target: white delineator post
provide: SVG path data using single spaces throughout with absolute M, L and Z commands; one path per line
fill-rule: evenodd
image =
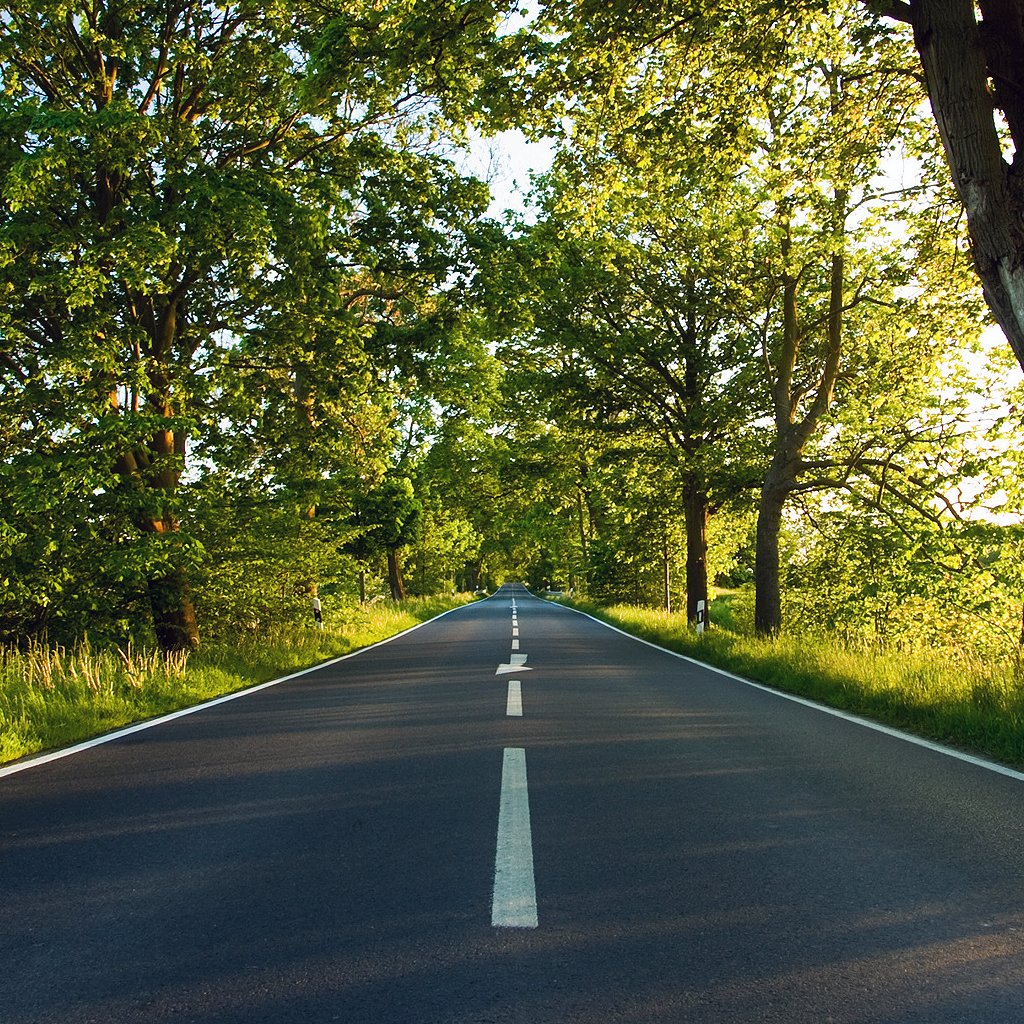
M 697 611 L 695 627 L 698 634 L 702 634 L 705 630 L 706 618 L 706 602 L 700 599 L 697 604 Z

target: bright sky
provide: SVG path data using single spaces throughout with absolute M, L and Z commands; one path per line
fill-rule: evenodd
M 542 173 L 550 168 L 555 146 L 550 141 L 530 142 L 517 128 L 486 138 L 473 134 L 470 154 L 463 169 L 490 183 L 492 202 L 488 212 L 494 218 L 501 219 L 506 209 L 523 212 L 529 208 L 524 195 L 530 188 L 530 172 Z

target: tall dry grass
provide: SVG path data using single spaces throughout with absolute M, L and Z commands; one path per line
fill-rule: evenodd
M 132 647 L 95 650 L 87 640 L 73 648 L 32 643 L 23 650 L 0 648 L 0 763 L 45 750 L 65 746 L 144 719 L 151 718 L 287 674 L 377 642 L 473 599 L 472 594 L 447 597 L 410 599 L 402 603 L 382 602 L 362 607 L 326 608 L 324 631 L 308 623 L 284 623 L 264 631 L 214 639 L 194 653 L 182 652 L 170 654 Z
M 770 638 L 756 637 L 727 599 L 712 604 L 711 619 L 718 624 L 699 637 L 681 614 L 624 605 L 603 608 L 576 601 L 574 605 L 637 636 L 751 680 L 895 726 L 950 745 L 970 749 L 1007 764 L 1024 766 L 1024 681 L 1019 658 L 994 659 L 978 655 L 969 645 L 941 650 L 879 651 L 876 645 L 850 645 L 827 633 L 786 633 Z

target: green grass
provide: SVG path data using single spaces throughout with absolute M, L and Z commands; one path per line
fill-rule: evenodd
M 644 639 L 749 679 L 1019 767 L 1024 767 L 1024 689 L 1018 664 L 986 661 L 966 651 L 954 656 L 932 652 L 857 650 L 844 645 L 835 636 L 783 635 L 770 639 L 755 637 L 743 621 L 743 596 L 725 595 L 712 603 L 711 616 L 715 626 L 700 637 L 686 625 L 685 615 L 625 605 L 602 607 L 579 601 L 566 602 Z
M 214 639 L 192 654 L 171 655 L 131 649 L 92 650 L 87 642 L 73 650 L 35 645 L 25 652 L 0 648 L 0 763 L 88 739 L 119 727 L 167 713 L 288 674 L 372 644 L 473 599 L 471 594 L 445 598 L 418 598 L 395 604 L 387 601 L 343 610 L 330 618 L 322 633 L 310 624 L 284 626 L 257 634 L 237 636 L 230 642 Z
M 37 646 L 24 653 L 0 649 L 0 763 L 72 743 L 284 675 L 381 640 L 469 600 L 469 594 L 452 598 L 416 599 L 397 605 L 387 602 L 344 610 L 344 620 L 331 622 L 322 633 L 308 625 L 283 626 L 268 632 L 209 642 L 194 655 L 165 657 L 153 651 L 94 651 L 86 644 L 73 651 Z M 721 595 L 711 606 L 715 627 L 700 637 L 687 627 L 684 615 L 631 606 L 600 607 L 576 600 L 568 603 L 657 644 L 753 680 L 1024 768 L 1024 688 L 1016 664 L 987 662 L 965 652 L 957 656 L 850 649 L 832 637 L 783 635 L 773 639 L 756 638 L 749 630 L 745 595 Z

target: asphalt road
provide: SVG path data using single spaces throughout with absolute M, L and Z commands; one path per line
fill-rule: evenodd
M 0 1020 L 3 1024 L 103 1022 L 463 1024 L 490 1022 L 713 1022 L 1006 1024 L 1024 1017 L 1024 782 L 787 700 L 633 641 L 588 619 L 509 588 L 351 659 L 229 702 L 0 779 Z

